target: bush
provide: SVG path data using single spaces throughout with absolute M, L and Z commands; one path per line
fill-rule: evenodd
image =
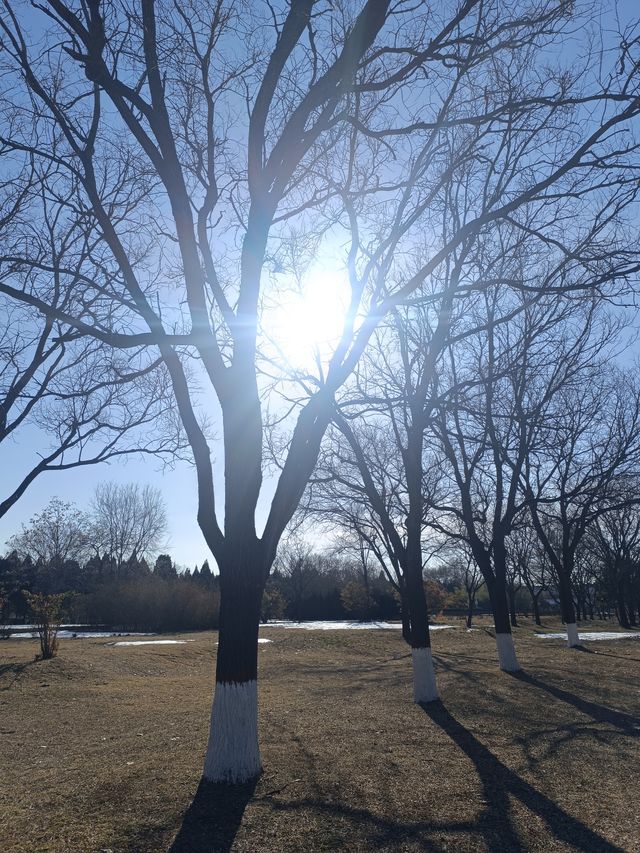
M 58 648 L 57 634 L 59 629 L 62 617 L 63 594 L 46 595 L 41 593 L 35 594 L 26 591 L 24 594 L 29 605 L 39 636 L 41 653 L 39 657 L 43 660 L 50 659 L 56 656 Z
M 344 586 L 341 592 L 341 599 L 342 605 L 347 614 L 361 621 L 372 617 L 372 611 L 373 603 L 365 585 L 359 581 L 351 581 Z
M 430 613 L 435 616 L 441 612 L 447 603 L 448 595 L 442 584 L 432 579 L 428 579 L 424 583 L 427 605 Z

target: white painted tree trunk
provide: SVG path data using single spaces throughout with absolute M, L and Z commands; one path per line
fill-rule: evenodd
M 567 639 L 567 645 L 570 647 L 575 647 L 580 645 L 580 640 L 576 623 L 566 623 Z
M 432 657 L 432 653 L 430 648 L 412 648 L 412 655 L 413 678 L 414 692 L 414 702 L 419 703 L 423 703 L 435 701 L 439 699 Z
M 257 715 L 257 681 L 239 683 L 217 683 L 212 710 L 209 740 L 205 762 L 203 777 L 207 781 L 237 784 L 249 781 L 259 775 L 262 769 L 258 742 Z
M 515 672 L 521 670 L 517 659 L 512 633 L 496 633 L 496 642 L 500 669 L 509 672 Z

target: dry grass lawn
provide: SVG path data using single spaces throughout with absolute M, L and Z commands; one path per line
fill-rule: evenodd
M 266 627 L 261 633 L 273 643 L 261 645 L 261 736 L 264 773 L 256 785 L 237 791 L 211 786 L 197 788 L 207 736 L 215 653 L 215 634 L 184 635 L 187 645 L 113 647 L 101 639 L 62 641 L 58 659 L 33 663 L 37 643 L 29 640 L 0 642 L 0 852 L 5 853 L 119 853 L 243 851 L 247 853 L 342 850 L 355 851 L 640 851 L 640 640 L 590 643 L 587 651 L 567 650 L 562 642 L 537 639 L 529 622 L 515 632 L 523 674 L 517 678 L 498 671 L 494 640 L 485 628 L 468 633 L 461 624 L 433 635 L 434 654 L 443 702 L 421 708 L 411 702 L 410 655 L 396 631 L 316 632 Z

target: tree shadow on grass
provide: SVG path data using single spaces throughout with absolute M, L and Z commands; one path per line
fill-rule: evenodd
M 483 786 L 486 807 L 477 822 L 477 829 L 483 836 L 489 850 L 506 849 L 519 853 L 525 849 L 512 820 L 509 796 L 516 798 L 529 810 L 541 818 L 555 837 L 575 849 L 589 853 L 623 853 L 622 849 L 611 843 L 580 821 L 563 810 L 552 800 L 540 792 L 504 764 L 467 729 L 451 715 L 440 701 L 420 706 L 433 722 L 440 726 L 473 763 Z
M 12 663 L 0 665 L 0 682 L 6 676 L 14 675 L 13 677 L 7 684 L 3 685 L 0 689 L 4 690 L 8 690 L 13 686 L 20 676 L 24 672 L 29 668 L 34 665 L 37 661 L 35 659 L 22 663 Z
M 444 853 L 448 849 L 456 849 L 425 837 L 430 833 L 437 833 L 441 839 L 448 833 L 471 834 L 475 833 L 475 825 L 469 821 L 441 824 L 433 821 L 419 822 L 403 821 L 382 816 L 368 809 L 354 807 L 347 804 L 315 798 L 305 798 L 295 801 L 272 801 L 271 806 L 275 812 L 293 812 L 308 811 L 316 816 L 320 815 L 330 819 L 322 841 L 327 845 L 321 849 L 349 850 L 351 842 L 360 844 L 356 849 L 403 849 L 408 844 L 426 853 Z M 512 849 L 501 842 L 492 848 L 492 853 L 511 853 Z M 334 835 L 330 836 L 330 827 L 334 827 Z M 357 834 L 355 842 L 352 833 Z M 361 847 L 363 843 L 367 844 L 366 848 Z
M 626 655 L 620 655 L 590 648 L 583 645 L 579 645 L 572 648 L 575 649 L 574 650 L 598 656 L 604 656 L 616 658 L 629 662 L 631 661 L 640 663 L 640 658 L 637 658 Z
M 624 712 L 615 710 L 583 698 L 561 688 L 543 681 L 523 671 L 508 673 L 511 677 L 544 691 L 559 700 L 571 705 L 584 714 L 591 717 L 595 722 L 611 725 L 621 730 L 626 734 L 633 737 L 640 737 L 640 718 Z
M 199 785 L 195 796 L 183 819 L 181 827 L 168 853 L 225 853 L 230 850 L 241 823 L 246 806 L 253 796 L 257 783 L 257 779 L 244 785 L 226 785 L 209 783 L 202 780 Z

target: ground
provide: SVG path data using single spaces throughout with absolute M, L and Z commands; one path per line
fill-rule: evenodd
M 587 650 L 568 650 L 561 641 L 538 639 L 528 621 L 515 635 L 523 673 L 518 677 L 498 672 L 494 639 L 486 626 L 469 634 L 461 623 L 433 634 L 434 657 L 443 701 L 423 708 L 412 704 L 410 655 L 398 631 L 316 632 L 267 627 L 260 633 L 273 641 L 260 646 L 260 724 L 264 773 L 256 785 L 237 790 L 198 785 L 207 738 L 216 638 L 214 633 L 183 635 L 184 645 L 115 647 L 104 639 L 62 640 L 58 659 L 34 663 L 35 641 L 0 642 L 0 849 L 5 853 L 128 853 L 240 851 L 247 853 L 342 850 L 353 851 L 640 851 L 640 640 L 590 643 Z

